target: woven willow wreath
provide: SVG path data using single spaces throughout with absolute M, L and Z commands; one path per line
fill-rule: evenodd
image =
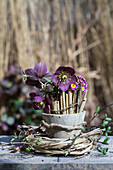
M 87 133 L 84 133 L 80 135 L 76 136 L 72 139 L 68 139 L 52 138 L 47 137 L 43 131 L 43 127 L 37 126 L 32 127 L 30 126 L 25 126 L 19 125 L 18 128 L 22 135 L 24 134 L 24 137 L 22 141 L 21 142 L 22 146 L 21 149 L 23 149 L 23 148 L 28 151 L 32 151 L 39 154 L 60 155 L 65 155 L 69 154 L 74 156 L 77 158 L 83 157 L 84 156 L 91 152 L 91 151 L 97 147 L 97 142 L 103 134 L 102 129 L 98 128 Z

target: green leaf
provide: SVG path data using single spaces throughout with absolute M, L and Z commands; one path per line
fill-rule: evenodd
M 105 136 L 107 137 L 108 136 L 108 132 L 105 132 Z
M 29 142 L 30 140 L 27 136 L 25 139 L 26 142 Z
M 28 146 L 25 150 L 29 152 L 30 150 L 31 152 L 31 148 L 29 147 Z
M 14 132 L 14 136 L 11 140 L 10 144 L 13 144 L 13 141 L 18 137 L 16 133 L 17 132 Z
M 105 148 L 107 149 L 97 147 L 97 149 L 100 153 L 101 152 L 102 155 L 106 155 L 106 154 L 108 150 L 108 148 Z
M 15 131 L 14 133 L 14 137 L 17 138 L 17 135 Z
M 99 114 L 100 113 L 96 112 L 96 115 L 99 116 Z
M 24 138 L 24 136 L 19 134 L 19 138 Z
M 11 141 L 12 142 L 16 139 L 14 138 L 12 138 Z
M 111 133 L 113 132 L 108 130 L 107 133 Z
M 100 108 L 101 107 L 97 107 L 96 112 L 97 114 L 99 112 Z
M 103 129 L 106 131 L 106 128 Z
M 32 147 L 31 150 L 35 151 L 34 150 L 36 149 Z
M 107 148 L 105 149 L 104 149 L 102 153 L 104 154 L 102 155 L 106 155 L 106 154 L 108 150 L 108 148 Z
M 108 121 L 109 121 L 113 120 L 112 119 L 108 117 L 106 118 L 104 119 Z
M 84 133 L 86 130 L 85 126 L 82 130 Z
M 104 148 L 100 148 L 100 151 L 103 152 L 104 150 Z
M 107 118 L 107 114 L 105 114 L 105 118 Z
M 104 120 L 102 126 L 106 126 L 108 123 L 109 122 Z
M 76 134 L 73 134 L 73 138 L 77 137 L 76 136 Z
M 107 130 L 108 132 L 111 128 L 111 126 L 108 126 Z
M 106 149 L 106 153 L 107 153 L 108 149 L 107 147 Z
M 41 136 L 36 142 L 36 145 L 40 145 L 40 143 L 42 140 Z
M 41 142 L 42 140 L 41 136 L 38 141 Z
M 110 138 L 111 137 L 107 137 L 102 143 L 105 144 L 109 144 L 107 143 Z
M 65 156 L 69 155 L 71 153 L 68 151 L 64 151 Z
M 36 145 L 39 146 L 40 144 L 40 142 L 38 141 L 36 141 Z
M 26 74 L 22 69 L 22 73 L 25 75 Z

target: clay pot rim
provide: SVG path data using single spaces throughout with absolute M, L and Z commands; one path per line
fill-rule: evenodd
M 52 114 L 46 113 L 42 113 L 42 115 L 54 117 L 70 117 L 68 116 L 72 117 L 81 113 L 87 112 L 85 110 L 83 111 L 78 113 L 68 114 Z

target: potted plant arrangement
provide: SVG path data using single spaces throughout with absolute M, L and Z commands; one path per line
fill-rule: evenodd
M 47 71 L 46 63 L 41 62 L 35 65 L 34 69 L 27 69 L 23 72 L 23 76 L 25 79 L 27 85 L 36 87 L 35 92 L 32 92 L 29 94 L 33 104 L 33 109 L 42 111 L 42 117 L 43 119 L 41 125 L 37 126 L 33 126 L 19 125 L 18 129 L 20 132 L 20 142 L 12 142 L 19 137 L 16 135 L 11 139 L 11 144 L 17 144 L 21 143 L 19 147 L 14 148 L 14 150 L 21 150 L 32 151 L 39 154 L 62 155 L 69 155 L 67 154 L 73 155 L 77 158 L 83 157 L 89 153 L 95 148 L 104 155 L 108 152 L 108 148 L 103 148 L 98 145 L 99 140 L 103 134 L 107 137 L 101 143 L 107 146 L 109 138 L 108 136 L 111 132 L 111 128 L 110 123 L 111 119 L 106 114 L 102 119 L 101 125 L 93 127 L 90 126 L 91 121 L 95 119 L 95 117 L 99 117 L 101 112 L 108 107 L 112 106 L 113 103 L 101 109 L 98 107 L 95 112 L 88 124 L 84 120 L 85 116 L 85 112 L 84 108 L 86 100 L 87 90 L 87 83 L 85 79 L 81 75 L 77 75 L 74 69 L 70 67 L 61 66 L 56 70 L 54 74 Z
M 31 92 L 30 96 L 33 101 L 33 108 L 36 110 L 42 110 L 42 116 L 43 120 L 42 123 L 45 128 L 46 128 L 46 132 L 49 137 L 62 138 L 67 138 L 71 137 L 75 134 L 79 134 L 85 123 L 84 121 L 85 115 L 84 106 L 85 106 L 87 90 L 87 83 L 85 79 L 85 78 L 80 75 L 76 75 L 76 73 L 74 69 L 70 67 L 61 66 L 56 70 L 54 74 L 50 72 L 47 71 L 47 67 L 45 63 L 41 61 L 41 62 L 35 65 L 34 69 L 26 69 L 23 75 L 26 80 L 26 84 L 31 86 L 35 86 L 37 89 L 37 93 Z

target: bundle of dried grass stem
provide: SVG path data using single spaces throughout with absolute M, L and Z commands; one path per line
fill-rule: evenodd
M 86 99 L 87 91 L 83 93 L 82 94 L 81 90 L 69 90 L 66 92 L 62 91 L 61 93 L 58 93 L 57 97 L 56 95 L 56 99 L 54 102 L 51 96 L 52 101 L 52 105 L 50 109 L 51 113 L 67 114 L 78 113 L 83 111 L 86 101 Z

